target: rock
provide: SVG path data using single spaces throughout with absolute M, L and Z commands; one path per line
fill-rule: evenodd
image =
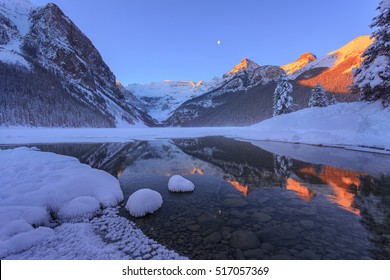
M 230 243 L 233 247 L 245 250 L 252 249 L 260 247 L 260 243 L 258 238 L 254 232 L 250 231 L 242 230 L 238 230 L 240 231 L 234 231 L 230 240 Z
M 226 253 L 222 252 L 222 253 L 215 254 L 213 257 L 214 260 L 226 260 L 228 258 Z
M 260 222 L 266 222 L 272 219 L 272 217 L 266 214 L 261 212 L 256 212 L 258 213 L 253 214 L 252 218 Z
M 248 202 L 240 198 L 227 198 L 222 201 L 224 205 L 224 206 L 229 207 L 238 208 L 243 207 L 249 204 L 248 203 Z
M 241 260 L 245 260 L 245 257 L 240 249 L 236 249 L 235 256 L 236 259 Z
M 238 226 L 242 224 L 241 220 L 239 219 L 235 219 L 227 221 L 227 225 Z
M 266 213 L 271 213 L 275 211 L 275 208 L 274 208 L 270 206 L 267 206 L 263 208 L 262 207 L 261 212 Z
M 194 225 L 190 225 L 186 227 L 191 231 L 196 231 L 200 230 L 201 227 L 199 226 L 201 225 L 195 224 Z
M 224 230 L 222 234 L 224 239 L 228 240 L 232 237 L 231 236 L 230 232 L 225 231 Z
M 305 207 L 297 211 L 298 213 L 306 215 L 317 215 L 317 211 L 316 210 L 309 207 Z
M 215 220 L 216 221 L 208 221 L 201 224 L 201 231 L 202 236 L 206 236 L 214 232 L 219 230 L 220 226 L 220 224 L 219 222 Z
M 314 222 L 310 220 L 301 220 L 300 223 L 302 226 L 303 227 L 307 230 L 311 230 L 315 228 L 316 227 Z
M 263 251 L 270 251 L 274 250 L 274 246 L 271 244 L 266 242 L 261 244 L 261 249 L 263 249 Z
M 289 260 L 293 259 L 291 256 L 287 255 L 275 255 L 270 258 L 272 260 Z
M 196 236 L 193 241 L 195 245 L 196 244 L 199 244 L 202 240 L 202 239 L 200 236 Z
M 235 210 L 234 210 L 230 212 L 231 215 L 237 218 L 242 218 L 240 219 L 245 218 L 248 216 L 244 213 L 245 212 Z
M 318 260 L 322 258 L 313 251 L 307 249 L 299 253 L 299 258 L 307 260 Z
M 259 232 L 259 236 L 261 239 L 278 246 L 293 246 L 297 244 L 301 241 L 301 235 L 292 229 L 292 228 L 285 225 L 279 225 L 277 226 L 271 227 Z
M 208 214 L 203 214 L 197 217 L 197 221 L 200 223 L 202 223 L 215 220 L 216 218 L 215 216 Z
M 170 222 L 165 222 L 164 221 L 163 226 L 166 227 L 170 228 L 172 225 L 172 223 Z
M 252 250 L 247 250 L 243 252 L 243 254 L 246 258 L 247 259 L 263 259 L 264 257 L 264 253 L 262 249 L 250 249 Z
M 204 242 L 209 243 L 217 243 L 221 241 L 222 237 L 222 235 L 218 232 L 213 232 L 213 233 L 209 235 L 204 238 L 203 239 Z

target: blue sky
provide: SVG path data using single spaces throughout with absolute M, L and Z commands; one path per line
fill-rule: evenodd
M 261 65 L 282 65 L 296 60 L 303 52 L 310 51 L 319 57 L 345 44 L 359 35 L 370 34 L 369 25 L 376 14 L 377 0 L 330 0 L 324 1 L 292 0 L 195 0 L 112 0 L 108 1 L 84 0 L 30 0 L 37 4 L 56 3 L 64 12 L 91 40 L 118 79 L 124 84 L 167 80 L 208 80 L 215 76 L 219 76 L 228 71 L 244 57 L 250 58 Z M 219 39 L 221 44 L 216 44 Z

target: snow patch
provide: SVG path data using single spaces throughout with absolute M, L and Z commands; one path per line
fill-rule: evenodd
M 141 189 L 133 193 L 129 198 L 127 202 L 125 207 L 133 217 L 141 217 L 146 215 L 151 214 L 157 210 L 162 206 L 163 202 L 161 194 L 157 192 L 150 189 Z
M 195 186 L 192 182 L 185 178 L 179 175 L 174 175 L 169 179 L 168 186 L 169 191 L 174 192 L 189 192 L 194 191 Z

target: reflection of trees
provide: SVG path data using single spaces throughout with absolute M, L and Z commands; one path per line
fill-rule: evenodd
M 371 241 L 375 244 L 375 249 L 372 251 L 376 259 L 390 259 L 390 176 L 383 176 L 379 179 L 375 179 L 366 175 L 365 177 L 362 177 L 360 193 L 355 200 L 356 205 L 361 209 L 362 223 L 369 233 Z
M 274 171 L 282 188 L 286 188 L 287 183 L 287 179 L 291 176 L 291 168 L 293 163 L 290 157 L 282 156 L 278 155 L 274 155 Z
M 78 158 L 81 162 L 89 165 L 94 168 L 104 170 L 115 176 L 120 175 L 126 167 L 136 161 L 137 159 L 147 157 L 158 157 L 158 153 L 157 155 L 150 146 L 148 142 L 144 141 L 133 141 L 135 142 L 123 143 L 109 143 L 87 144 L 83 143 L 51 144 L 34 145 L 43 151 L 48 151 L 64 155 L 72 156 Z
M 275 184 L 276 179 L 273 170 L 273 158 L 272 154 L 261 149 L 249 143 L 223 137 L 206 137 L 195 139 L 177 139 L 173 140 L 174 144 L 185 153 L 201 160 L 209 163 L 221 169 L 224 173 L 224 180 L 233 186 L 245 195 L 251 192 L 251 189 L 264 186 L 269 186 Z

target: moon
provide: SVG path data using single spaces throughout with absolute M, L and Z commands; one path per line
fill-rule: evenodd
M 219 41 L 218 39 L 217 44 L 220 45 L 221 43 L 220 39 Z

